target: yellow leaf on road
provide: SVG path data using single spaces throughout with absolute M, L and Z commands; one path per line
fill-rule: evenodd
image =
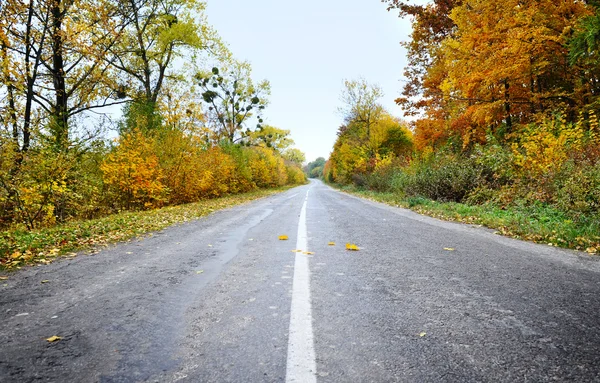
M 41 283 L 44 284 L 49 282 L 49 280 L 42 280 Z
M 306 251 L 307 252 L 303 252 L 303 254 L 308 255 L 314 255 L 315 253 L 314 252 Z
M 282 235 L 278 237 L 278 239 L 284 241 L 284 240 L 288 240 L 289 239 L 287 235 Z
M 329 241 L 328 246 L 335 246 L 335 242 L 330 242 Z
M 359 249 L 356 244 L 346 243 L 346 250 L 353 251 L 359 251 Z
M 598 251 L 597 249 L 593 247 L 590 247 L 586 249 L 586 252 L 592 254 L 596 253 Z
M 204 273 L 204 270 L 200 270 L 196 271 L 197 274 L 201 274 Z
M 6 276 L 0 276 L 0 280 L 8 280 L 8 277 Z
M 454 248 L 450 248 L 446 247 L 445 249 L 444 247 L 444 250 L 449 251 L 455 251 L 455 249 Z
M 293 250 L 291 252 L 297 253 L 301 253 L 304 251 L 302 250 Z
M 51 343 L 54 342 L 61 340 L 62 338 L 58 336 L 53 336 L 51 337 L 46 339 L 47 341 Z
M 426 332 L 422 332 L 418 335 L 421 337 L 425 337 L 426 336 Z

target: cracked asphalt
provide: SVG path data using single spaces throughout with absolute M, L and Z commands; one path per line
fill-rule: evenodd
M 442 221 L 340 193 L 315 180 L 308 185 L 230 209 L 138 239 L 106 248 L 93 255 L 83 254 L 48 265 L 22 269 L 0 283 L 0 382 L 285 382 L 295 256 L 309 256 L 312 320 L 317 382 L 600 382 L 600 260 L 587 255 L 501 237 L 486 229 Z M 299 216 L 309 188 L 306 217 L 310 255 L 294 254 Z M 344 243 L 357 243 L 360 252 L 345 251 Z M 45 339 L 56 334 L 63 340 L 49 344 Z M 278 235 L 289 235 L 289 241 L 278 241 Z

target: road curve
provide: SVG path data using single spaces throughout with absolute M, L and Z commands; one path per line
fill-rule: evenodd
M 95 254 L 60 260 L 50 265 L 28 268 L 15 273 L 0 285 L 0 382 L 466 382 L 600 382 L 600 261 L 582 254 L 505 238 L 485 229 L 441 221 L 340 193 L 315 180 L 311 184 L 161 231 L 152 236 L 109 247 Z M 360 251 L 346 251 L 345 243 L 356 243 Z M 54 334 L 63 338 L 53 344 L 44 340 Z

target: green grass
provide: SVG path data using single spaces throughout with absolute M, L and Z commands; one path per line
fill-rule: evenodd
M 163 229 L 172 225 L 205 216 L 215 211 L 271 195 L 289 189 L 289 187 L 275 189 L 261 190 L 188 204 L 147 211 L 135 212 L 125 212 L 98 219 L 71 222 L 58 226 L 31 231 L 21 230 L 9 230 L 0 232 L 0 270 L 16 269 L 29 264 L 46 264 L 60 256 L 67 254 L 74 257 L 76 251 L 95 248 Z
M 483 226 L 497 230 L 497 233 L 519 239 L 527 240 L 559 247 L 585 251 L 591 254 L 596 254 L 600 252 L 600 221 L 597 217 L 581 216 L 576 219 L 550 206 L 541 204 L 500 207 L 492 204 L 478 205 L 469 205 L 453 202 L 449 203 L 439 202 L 420 197 L 403 197 L 398 194 L 375 192 L 350 186 L 332 185 L 343 191 L 372 200 L 410 209 L 422 214 L 441 219 Z

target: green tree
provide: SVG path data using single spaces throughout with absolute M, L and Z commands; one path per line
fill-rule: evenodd
M 260 129 L 262 121 L 261 114 L 267 104 L 267 97 L 270 93 L 270 83 L 265 80 L 255 84 L 251 77 L 251 68 L 248 62 L 233 62 L 221 70 L 215 67 L 210 73 L 200 72 L 195 76 L 199 85 L 203 91 L 202 96 L 204 101 L 208 106 L 208 117 L 213 125 L 219 139 L 223 139 L 231 143 L 239 142 L 250 134 L 251 130 L 246 123 L 256 114 L 258 121 L 257 128 Z

